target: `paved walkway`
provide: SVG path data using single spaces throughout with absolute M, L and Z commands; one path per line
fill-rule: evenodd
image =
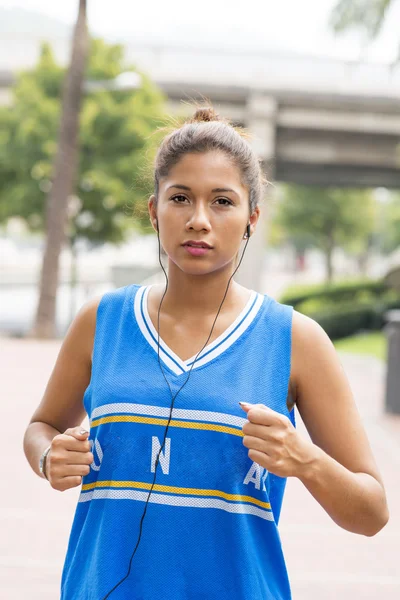
M 351 534 L 337 527 L 297 479 L 289 479 L 281 517 L 280 529 L 293 590 L 293 600 L 366 600 L 380 598 L 396 600 L 400 597 L 400 577 L 398 569 L 400 530 L 400 417 L 383 415 L 384 365 L 377 360 L 349 355 L 341 355 L 342 363 L 347 373 L 375 455 L 385 481 L 391 512 L 391 521 L 384 530 L 372 538 Z M 22 445 L 23 434 L 32 413 L 39 402 L 51 371 L 60 345 L 60 341 L 44 342 L 0 338 L 2 405 L 2 428 L 0 446 L 0 465 L 4 491 L 0 504 L 0 596 L 6 600 L 57 600 L 62 566 L 74 511 L 79 492 L 78 488 L 62 493 L 52 490 L 45 481 L 33 474 L 23 454 Z M 299 422 L 299 428 L 306 434 L 304 427 Z

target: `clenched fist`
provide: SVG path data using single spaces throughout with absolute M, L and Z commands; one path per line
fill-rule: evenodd
M 251 459 L 272 473 L 281 477 L 300 476 L 314 460 L 317 452 L 315 445 L 300 435 L 287 416 L 281 414 L 262 404 L 243 403 L 239 403 L 247 414 L 248 420 L 242 428 L 244 434 L 243 445 L 249 448 L 248 455 Z
M 81 426 L 67 429 L 63 434 L 56 435 L 51 442 L 51 448 L 46 459 L 46 475 L 52 487 L 60 492 L 76 486 L 81 485 L 82 477 L 90 472 L 90 465 L 94 459 L 88 439 L 88 433 L 83 430 Z

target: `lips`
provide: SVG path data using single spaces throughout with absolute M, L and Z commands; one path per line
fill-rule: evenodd
M 197 248 L 208 248 L 208 249 L 212 248 L 210 245 L 205 242 L 201 242 L 189 241 L 181 245 Z

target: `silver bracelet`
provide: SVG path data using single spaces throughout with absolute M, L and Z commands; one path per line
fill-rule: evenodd
M 46 473 L 46 459 L 49 452 L 51 448 L 51 443 L 44 451 L 41 456 L 40 459 L 39 464 L 39 468 L 40 474 L 41 472 L 48 481 L 48 479 Z

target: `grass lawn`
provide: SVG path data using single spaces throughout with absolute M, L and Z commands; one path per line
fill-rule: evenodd
M 382 360 L 386 361 L 387 343 L 385 335 L 381 332 L 371 332 L 371 333 L 355 335 L 350 337 L 335 341 L 334 344 L 335 348 L 339 351 L 348 352 L 356 354 L 365 354 L 374 356 Z

